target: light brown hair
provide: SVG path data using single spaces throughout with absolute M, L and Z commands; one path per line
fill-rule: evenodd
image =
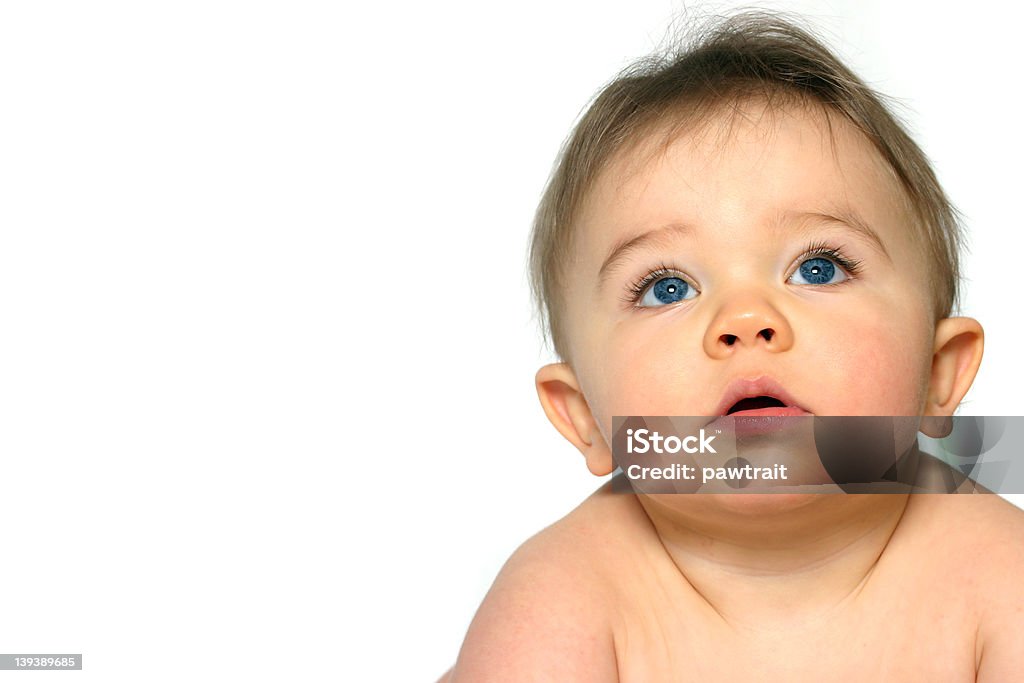
M 529 254 L 531 285 L 542 328 L 561 359 L 568 360 L 562 297 L 567 267 L 573 259 L 573 237 L 578 211 L 594 181 L 615 155 L 637 145 L 656 129 L 668 130 L 665 145 L 688 125 L 703 120 L 725 107 L 756 96 L 772 107 L 797 101 L 819 106 L 827 115 L 838 114 L 852 122 L 871 142 L 899 180 L 915 221 L 914 227 L 928 264 L 935 320 L 949 316 L 957 305 L 959 293 L 959 253 L 963 237 L 958 215 L 940 185 L 925 155 L 885 104 L 882 97 L 851 72 L 819 39 L 792 19 L 779 14 L 744 12 L 691 31 L 687 43 L 644 59 L 627 68 L 599 92 L 563 146 L 536 213 Z

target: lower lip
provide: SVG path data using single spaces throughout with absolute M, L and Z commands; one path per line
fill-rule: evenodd
M 798 407 L 792 406 L 785 407 L 775 407 L 740 411 L 722 416 L 713 421 L 709 426 L 724 431 L 734 432 L 738 436 L 752 436 L 777 432 L 800 423 L 785 418 L 804 416 L 811 416 L 812 414 Z

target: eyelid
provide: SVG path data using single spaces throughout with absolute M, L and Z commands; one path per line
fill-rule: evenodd
M 849 279 L 856 279 L 857 274 L 860 273 L 862 261 L 848 257 L 845 253 L 845 245 L 834 245 L 818 240 L 810 243 L 792 263 L 787 270 L 786 281 L 790 280 L 802 263 L 816 257 L 823 257 L 833 262 L 842 269 Z M 816 285 L 820 287 L 829 285 Z
M 627 287 L 623 302 L 632 308 L 646 309 L 651 308 L 661 308 L 665 306 L 649 307 L 639 305 L 646 293 L 657 281 L 666 277 L 677 277 L 685 282 L 699 294 L 701 290 L 695 283 L 692 278 L 679 268 L 663 263 L 632 282 Z M 667 306 L 676 304 L 665 304 Z

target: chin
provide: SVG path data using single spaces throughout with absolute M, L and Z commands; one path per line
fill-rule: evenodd
M 713 513 L 723 522 L 730 525 L 741 523 L 755 529 L 759 521 L 767 521 L 777 515 L 799 512 L 808 507 L 807 514 L 815 514 L 811 507 L 829 501 L 833 497 L 821 495 L 826 488 L 828 492 L 838 491 L 837 486 L 802 486 L 803 491 L 796 493 L 754 493 L 746 494 L 734 493 L 648 494 L 644 496 L 667 512 L 693 518 L 708 519 L 708 514 Z
M 756 493 L 716 494 L 699 495 L 700 500 L 706 499 L 712 505 L 724 511 L 751 517 L 788 512 L 822 502 L 821 493 L 838 492 L 838 488 L 833 485 L 824 486 L 811 485 L 803 487 L 808 492 L 790 493 Z

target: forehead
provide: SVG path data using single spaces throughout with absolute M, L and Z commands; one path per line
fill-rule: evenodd
M 816 214 L 851 216 L 874 231 L 888 250 L 913 249 L 911 209 L 898 178 L 867 138 L 848 120 L 821 107 L 794 104 L 780 107 L 753 101 L 723 109 L 694 125 L 663 126 L 613 157 L 597 178 L 582 205 L 577 226 L 576 245 L 579 264 L 589 269 L 614 245 L 669 223 L 681 223 L 693 228 L 694 236 L 706 242 L 736 240 L 743 242 L 770 237 L 786 216 Z

